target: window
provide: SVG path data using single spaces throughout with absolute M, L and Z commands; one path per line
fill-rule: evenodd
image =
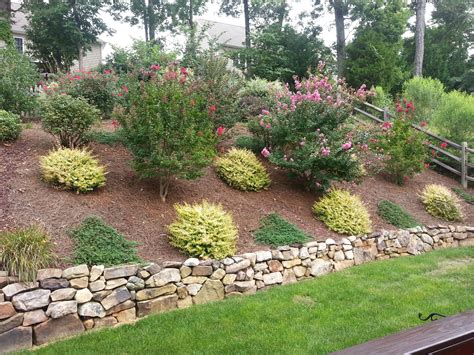
M 24 47 L 23 38 L 16 37 L 14 38 L 15 44 L 15 45 L 17 49 L 20 53 L 24 53 Z

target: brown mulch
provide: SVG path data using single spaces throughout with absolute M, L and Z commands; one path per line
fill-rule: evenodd
M 220 203 L 232 214 L 239 229 L 238 252 L 245 252 L 268 248 L 255 243 L 251 232 L 258 227 L 261 217 L 271 212 L 277 212 L 319 240 L 329 237 L 337 239 L 342 237 L 327 230 L 322 223 L 313 218 L 310 208 L 318 196 L 305 190 L 290 180 L 280 169 L 267 165 L 272 179 L 272 185 L 269 190 L 256 193 L 242 192 L 230 188 L 218 178 L 212 168 L 208 168 L 204 177 L 194 181 L 176 180 L 170 187 L 168 202 L 162 203 L 160 199 L 156 179 L 140 180 L 130 167 L 130 155 L 124 147 L 91 144 L 94 153 L 108 169 L 107 184 L 97 192 L 81 195 L 53 188 L 41 181 L 37 158 L 52 148 L 52 139 L 35 124 L 32 129 L 25 129 L 19 141 L 6 145 L 0 145 L 0 230 L 36 223 L 44 226 L 51 234 L 56 244 L 56 253 L 62 257 L 71 256 L 73 244 L 67 233 L 70 228 L 76 226 L 87 216 L 98 215 L 128 238 L 139 243 L 139 255 L 149 261 L 184 260 L 184 256 L 168 243 L 165 227 L 175 219 L 173 204 L 186 201 L 190 203 L 204 199 Z M 425 212 L 417 196 L 425 184 L 436 183 L 451 187 L 460 186 L 457 181 L 432 171 L 427 171 L 408 182 L 405 186 L 400 187 L 378 176 L 368 178 L 360 185 L 353 187 L 353 191 L 359 194 L 368 206 L 372 216 L 374 230 L 395 228 L 380 219 L 375 211 L 379 199 L 389 199 L 401 205 L 423 224 L 443 223 Z M 474 225 L 474 206 L 463 203 L 466 219 L 463 224 Z

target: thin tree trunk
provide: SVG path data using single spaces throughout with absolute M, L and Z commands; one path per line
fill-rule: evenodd
M 245 45 L 247 49 L 251 47 L 250 30 L 250 24 L 249 5 L 249 0 L 243 0 L 244 9 L 245 29 Z
M 154 41 L 155 39 L 156 25 L 154 10 L 153 5 L 153 0 L 149 0 L 148 3 L 148 21 L 149 37 L 149 41 Z
M 338 78 L 342 78 L 344 76 L 346 55 L 345 36 L 344 15 L 343 0 L 333 0 L 333 5 L 335 17 L 336 31 L 336 37 L 337 67 L 337 72 Z
M 424 55 L 424 42 L 425 22 L 425 18 L 426 0 L 416 0 L 416 17 L 415 40 L 415 49 L 414 72 L 414 76 L 422 76 L 423 61 Z
M 286 13 L 286 0 L 281 0 L 279 12 L 278 17 L 278 24 L 280 31 L 282 28 Z
M 145 41 L 148 42 L 149 40 L 149 33 L 148 14 L 148 9 L 146 5 L 145 0 L 141 0 L 143 1 L 143 19 L 145 35 Z

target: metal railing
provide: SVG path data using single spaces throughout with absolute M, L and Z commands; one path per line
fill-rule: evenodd
M 460 170 L 457 169 L 441 161 L 435 157 L 431 157 L 431 162 L 442 168 L 447 170 L 461 178 L 461 183 L 464 188 L 467 188 L 469 181 L 474 183 L 474 177 L 469 175 L 469 168 L 474 169 L 474 164 L 468 159 L 470 153 L 474 153 L 474 148 L 469 148 L 467 142 L 463 142 L 459 144 L 430 132 L 419 125 L 412 124 L 413 128 L 423 133 L 431 138 L 444 143 L 451 148 L 460 152 L 459 156 L 448 151 L 438 146 L 429 143 L 427 146 L 441 155 L 457 162 L 460 166 Z M 389 112 L 387 108 L 381 108 L 366 102 L 362 102 L 362 108 L 354 106 L 354 111 L 379 123 L 389 121 L 396 116 Z M 375 114 L 366 111 L 368 108 L 376 112 Z

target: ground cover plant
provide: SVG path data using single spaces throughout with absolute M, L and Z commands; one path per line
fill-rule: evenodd
M 421 199 L 427 212 L 436 217 L 448 221 L 461 221 L 463 218 L 463 214 L 458 199 L 449 189 L 441 185 L 432 184 L 425 186 L 421 194 Z
M 452 188 L 452 191 L 456 193 L 458 196 L 471 205 L 474 204 L 474 195 L 473 195 L 461 188 Z
M 217 157 L 215 165 L 217 174 L 230 186 L 245 191 L 258 191 L 267 188 L 270 184 L 270 178 L 264 166 L 250 150 L 231 148 L 226 154 L 221 157 Z
M 137 243 L 126 239 L 126 238 L 112 227 L 108 225 L 99 217 L 88 217 L 76 228 L 71 230 L 70 234 L 74 241 L 74 255 L 72 260 L 74 264 L 101 265 L 109 266 L 130 263 L 136 263 L 141 262 L 136 250 Z
M 152 316 L 132 324 L 94 332 L 36 349 L 38 354 L 131 353 L 146 353 L 155 348 L 165 349 L 170 353 L 235 353 L 236 348 L 241 353 L 264 354 L 284 353 L 299 354 L 325 354 L 423 324 L 418 318 L 418 313 L 425 315 L 435 311 L 448 316 L 474 309 L 473 291 L 474 247 L 438 250 L 415 257 L 405 257 L 366 264 L 304 282 L 270 289 L 252 296 L 242 297 Z M 219 324 L 211 331 L 202 324 L 216 324 L 217 319 Z M 139 337 L 140 341 L 129 341 Z
M 286 245 L 290 245 L 296 243 L 303 243 L 309 240 L 311 238 L 303 231 L 274 212 L 261 219 L 260 226 L 254 233 L 255 240 L 260 243 L 270 245 L 274 247 Z
M 378 213 L 384 220 L 393 225 L 397 227 L 402 229 L 415 227 L 421 225 L 421 223 L 417 221 L 406 211 L 400 206 L 388 200 L 382 200 L 377 204 L 378 209 Z
M 365 206 L 359 196 L 353 195 L 347 190 L 333 189 L 329 192 L 313 205 L 313 212 L 317 218 L 324 222 L 328 228 L 337 232 L 350 235 L 361 235 L 371 232 L 371 223 L 370 216 Z
M 50 152 L 47 156 L 40 157 L 40 163 L 42 178 L 44 181 L 63 189 L 76 191 L 78 193 L 85 193 L 104 186 L 106 181 L 105 173 L 105 168 L 99 164 L 99 162 L 87 149 L 77 149 L 61 148 Z
M 15 114 L 2 110 L 0 110 L 0 142 L 16 140 L 19 136 L 21 132 L 21 122 L 19 116 Z
M 178 248 L 187 255 L 203 258 L 208 258 L 221 259 L 236 253 L 237 230 L 231 215 L 224 210 L 221 205 L 204 201 L 193 205 L 187 204 L 176 204 L 175 209 L 179 219 L 168 227 L 170 235 L 169 238 L 171 244 Z
M 48 267 L 54 262 L 53 245 L 46 231 L 37 226 L 32 226 L 8 231 L 0 232 L 0 261 L 4 268 L 12 275 L 18 276 L 21 281 L 32 281 L 36 280 L 36 274 L 37 270 Z
M 121 144 L 124 144 L 125 139 L 123 131 L 119 128 L 114 131 L 92 131 L 86 135 L 86 140 L 89 142 L 94 142 L 107 145 L 114 146 Z

